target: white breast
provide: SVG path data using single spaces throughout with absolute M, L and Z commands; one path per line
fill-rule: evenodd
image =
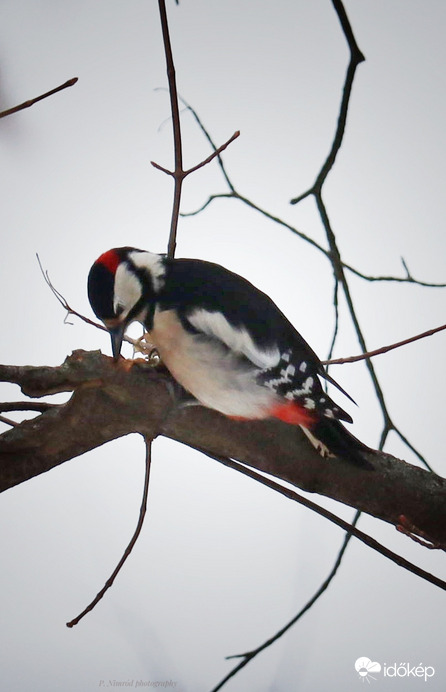
M 249 418 L 264 418 L 276 399 L 274 392 L 255 383 L 255 375 L 259 368 L 240 354 L 228 348 L 220 341 L 205 334 L 192 334 L 184 330 L 174 310 L 161 311 L 157 310 L 154 317 L 154 324 L 151 334 L 151 339 L 159 352 L 164 363 L 175 379 L 204 405 L 229 416 Z

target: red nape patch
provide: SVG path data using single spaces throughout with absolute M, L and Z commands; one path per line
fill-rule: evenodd
M 317 415 L 316 415 L 296 402 L 287 402 L 278 404 L 271 409 L 270 414 L 271 417 L 277 418 L 287 423 L 295 425 L 301 425 L 305 427 L 311 427 L 317 420 Z
M 117 268 L 121 261 L 119 255 L 116 250 L 112 249 L 104 253 L 96 260 L 96 264 L 100 264 L 104 266 L 114 275 L 116 272 Z

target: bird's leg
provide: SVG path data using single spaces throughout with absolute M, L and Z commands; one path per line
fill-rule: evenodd
M 136 353 L 142 353 L 146 358 L 146 362 L 155 367 L 162 364 L 161 359 L 154 343 L 151 341 L 149 332 L 145 332 L 140 338 L 133 341 L 133 355 L 135 356 Z

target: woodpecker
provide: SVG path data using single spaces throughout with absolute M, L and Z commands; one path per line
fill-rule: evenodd
M 129 324 L 135 321 L 142 323 L 163 362 L 175 380 L 201 404 L 234 419 L 245 420 L 276 418 L 293 425 L 299 425 L 322 456 L 337 456 L 367 468 L 372 467 L 363 454 L 372 451 L 347 431 L 340 421 L 352 422 L 351 416 L 333 401 L 324 390 L 319 377 L 329 381 L 353 401 L 349 395 L 329 376 L 316 354 L 270 298 L 242 277 L 217 264 L 195 259 L 175 259 L 130 247 L 110 249 L 101 255 L 91 267 L 88 278 L 88 295 L 92 309 L 110 332 L 114 359 L 118 360 L 125 331 Z

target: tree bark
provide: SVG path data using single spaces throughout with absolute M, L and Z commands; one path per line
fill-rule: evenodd
M 150 439 L 162 435 L 218 456 L 230 457 L 308 491 L 325 495 L 395 525 L 399 524 L 401 515 L 433 542 L 446 544 L 446 479 L 381 452 L 372 452 L 368 457 L 375 470 L 364 470 L 340 459 L 327 460 L 320 457 L 299 428 L 274 420 L 247 422 L 233 421 L 211 410 L 200 406 L 182 407 L 175 401 L 173 380 L 165 370 L 153 368 L 144 363 L 121 360 L 118 365 L 98 351 L 89 352 L 76 350 L 60 367 L 0 366 L 0 381 L 17 383 L 28 397 L 39 397 L 60 392 L 74 392 L 67 403 L 50 409 L 33 419 L 25 421 L 0 435 L 0 491 L 6 490 L 104 443 L 131 433 L 139 433 Z

